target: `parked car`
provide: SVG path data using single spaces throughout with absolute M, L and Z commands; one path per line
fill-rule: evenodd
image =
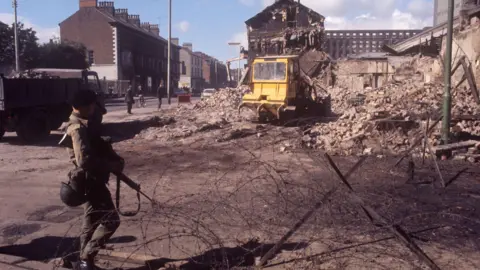
M 173 93 L 173 97 L 177 97 L 179 95 L 183 95 L 188 93 L 184 90 L 180 88 L 176 88 L 178 89 L 174 89 Z
M 204 89 L 202 93 L 201 94 L 201 100 L 203 100 L 212 96 L 216 91 L 216 90 L 212 88 L 207 88 L 209 89 Z

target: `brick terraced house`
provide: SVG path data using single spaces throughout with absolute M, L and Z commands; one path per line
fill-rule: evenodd
M 161 81 L 166 82 L 167 76 L 167 40 L 161 37 L 158 25 L 142 22 L 139 15 L 129 14 L 127 9 L 116 9 L 113 2 L 109 1 L 98 2 L 97 0 L 79 0 L 79 10 L 60 23 L 60 37 L 62 41 L 71 41 L 84 44 L 88 50 L 87 54 L 92 70 L 98 72 L 100 78 L 104 78 L 108 80 L 130 80 L 133 86 L 140 85 L 148 91 L 154 92 Z M 180 47 L 172 42 L 172 89 L 178 86 L 180 78 Z

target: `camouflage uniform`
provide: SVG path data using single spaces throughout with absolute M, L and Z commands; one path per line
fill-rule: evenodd
M 71 161 L 86 172 L 87 178 L 86 189 L 87 201 L 84 205 L 84 214 L 82 230 L 82 234 L 80 238 L 81 244 L 80 259 L 85 260 L 93 260 L 98 251 L 114 233 L 119 226 L 120 222 L 119 216 L 112 201 L 111 195 L 106 185 L 108 181 L 110 173 L 110 159 L 115 158 L 122 159 L 115 153 L 97 153 L 92 145 L 92 141 L 93 137 L 88 128 L 88 120 L 82 118 L 76 113 L 71 114 L 67 129 L 67 133 L 71 139 L 73 148 L 68 148 Z

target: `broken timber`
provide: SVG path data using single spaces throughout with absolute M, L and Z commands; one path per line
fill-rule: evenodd
M 467 79 L 471 91 L 474 98 L 478 105 L 479 103 L 480 105 L 480 100 L 478 91 L 473 73 L 472 71 L 471 64 L 469 66 L 466 62 L 464 57 L 460 60 L 464 69 L 464 73 Z
M 368 214 L 368 215 L 388 229 L 393 233 L 396 238 L 400 241 L 423 261 L 433 270 L 441 270 L 430 257 L 425 253 L 423 251 L 411 238 L 408 234 L 401 226 L 397 225 L 391 225 L 381 216 L 372 208 L 365 203 L 360 197 L 356 195 L 353 189 L 344 176 L 340 171 L 329 155 L 325 153 L 325 156 L 332 167 L 341 181 L 349 188 L 347 195 L 350 199 L 361 206 Z
M 435 155 L 438 155 L 442 153 L 442 152 L 455 150 L 459 149 L 472 147 L 480 143 L 479 141 L 471 140 L 467 141 L 466 141 L 455 143 L 440 145 L 437 146 L 432 150 Z
M 399 159 L 395 164 L 394 167 L 398 166 L 404 158 L 408 156 L 412 150 L 418 146 L 423 140 L 424 136 L 424 134 L 421 134 L 417 139 L 411 146 Z M 429 128 L 426 133 L 428 135 L 433 131 L 437 124 L 441 121 L 443 117 L 441 115 Z

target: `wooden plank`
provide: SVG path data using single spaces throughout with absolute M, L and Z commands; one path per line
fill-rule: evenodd
M 480 143 L 480 141 L 472 140 L 468 140 L 470 141 L 465 141 L 456 143 L 441 145 L 434 147 L 433 150 L 436 155 L 439 154 L 444 151 L 457 150 L 457 149 L 466 148 L 472 147 L 479 143 Z
M 473 73 L 471 67 L 471 63 L 469 66 L 466 62 L 465 59 L 462 59 L 461 63 L 464 69 L 464 73 L 466 77 L 474 98 L 478 105 L 479 103 L 480 105 L 480 100 L 478 91 Z

